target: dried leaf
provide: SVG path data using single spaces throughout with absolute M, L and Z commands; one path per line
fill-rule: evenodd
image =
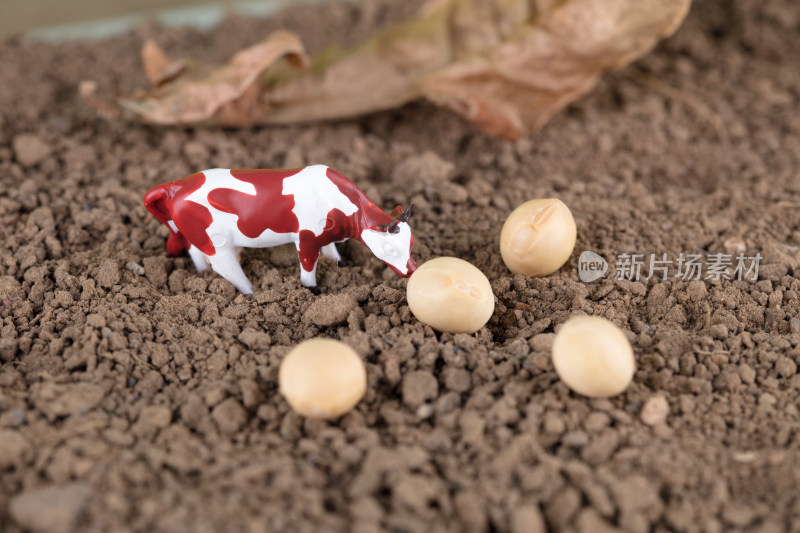
M 465 0 L 432 0 L 415 19 L 378 33 L 364 45 L 350 52 L 330 51 L 316 58 L 308 72 L 273 69 L 265 77 L 264 72 L 284 54 L 298 66 L 308 65 L 299 39 L 285 31 L 274 35 L 266 42 L 238 53 L 228 65 L 215 69 L 196 69 L 174 79 L 163 78 L 164 61 L 155 54 L 147 75 L 163 84 L 141 100 L 123 100 L 118 103 L 143 121 L 160 124 L 212 123 L 231 126 L 259 123 L 285 123 L 348 117 L 395 107 L 422 97 L 458 112 L 490 133 L 513 139 L 544 124 L 552 115 L 593 88 L 604 71 L 621 67 L 650 50 L 660 39 L 674 33 L 688 11 L 691 0 Z M 91 94 L 94 102 L 103 102 Z
M 623 66 L 647 52 L 662 38 L 674 33 L 688 11 L 690 1 L 640 0 L 574 0 L 557 4 L 549 10 L 542 8 L 538 12 L 525 14 L 533 21 L 512 32 L 514 37 L 483 53 L 458 62 L 424 80 L 421 90 L 426 97 L 459 113 L 491 133 L 513 139 L 525 132 L 539 128 L 563 107 L 590 91 L 605 71 Z M 486 29 L 485 14 L 475 11 L 461 17 L 461 24 L 466 34 L 476 34 Z M 510 26 L 529 4 L 526 0 L 505 1 Z M 502 34 L 502 19 L 497 19 L 497 34 Z
M 161 48 L 152 40 L 147 40 L 142 49 L 141 55 L 148 81 L 155 87 L 161 86 L 163 84 L 176 78 L 185 71 L 186 65 L 183 61 L 172 61 Z
M 227 65 L 215 70 L 196 67 L 187 70 L 185 74 L 170 82 L 166 82 L 141 100 L 121 99 L 120 105 L 143 121 L 155 124 L 184 124 L 213 123 L 225 126 L 241 126 L 258 122 L 262 113 L 260 80 L 263 73 L 278 60 L 285 57 L 295 66 L 306 67 L 309 62 L 298 36 L 286 31 L 281 31 L 273 34 L 264 42 L 238 52 Z

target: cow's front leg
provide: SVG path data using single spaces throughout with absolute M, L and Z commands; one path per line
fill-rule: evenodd
M 238 260 L 236 250 L 218 250 L 216 254 L 210 257 L 210 263 L 213 270 L 230 282 L 243 294 L 253 294 L 252 284 L 244 273 Z
M 315 262 L 311 270 L 306 270 L 301 262 L 301 269 L 300 278 L 301 284 L 305 287 L 309 289 L 315 294 L 319 294 L 319 289 L 316 284 L 316 276 L 317 262 Z
M 201 272 L 209 268 L 208 257 L 193 245 L 189 247 L 188 251 L 197 271 Z
M 338 251 L 334 243 L 329 243 L 331 244 L 326 245 L 321 248 L 321 251 L 323 255 L 330 258 L 334 260 L 339 264 L 343 263 L 342 262 L 342 258 Z
M 302 285 L 312 290 L 312 292 L 318 293 L 316 281 L 316 273 L 320 249 L 311 240 L 305 240 L 301 238 L 297 244 L 298 255 L 300 264 L 300 280 Z

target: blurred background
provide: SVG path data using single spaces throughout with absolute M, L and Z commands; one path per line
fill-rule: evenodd
M 143 20 L 153 19 L 163 26 L 177 25 L 210 28 L 231 13 L 242 15 L 269 15 L 285 7 L 302 3 L 314 3 L 322 0 L 247 0 L 211 2 L 200 0 L 35 0 L 31 1 L 15 0 L 4 0 L 3 14 L 0 18 L 0 36 L 25 32 L 35 38 L 43 40 L 57 40 L 75 38 L 102 38 L 128 30 Z

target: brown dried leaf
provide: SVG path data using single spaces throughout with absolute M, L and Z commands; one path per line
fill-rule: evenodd
M 514 36 L 482 54 L 457 62 L 425 79 L 421 90 L 428 99 L 454 110 L 493 134 L 513 139 L 525 132 L 539 128 L 566 105 L 590 91 L 605 71 L 623 66 L 647 52 L 662 38 L 674 33 L 688 11 L 690 1 L 640 0 L 573 0 L 559 3 L 548 9 L 547 2 L 539 1 L 539 10 L 526 16 L 532 20 L 514 32 Z M 486 30 L 486 18 L 476 11 L 461 17 L 461 26 L 466 34 L 477 34 Z M 508 13 L 523 14 L 529 3 L 525 0 L 504 1 Z M 502 25 L 496 24 L 497 34 L 502 34 Z
M 157 87 L 176 78 L 185 71 L 186 65 L 184 62 L 171 60 L 155 41 L 148 39 L 142 48 L 141 55 L 147 77 L 152 86 Z
M 145 122 L 156 124 L 184 124 L 213 123 L 225 126 L 241 126 L 258 122 L 263 111 L 260 101 L 261 93 L 260 80 L 263 73 L 279 59 L 286 57 L 294 66 L 305 67 L 309 63 L 302 44 L 297 36 L 287 31 L 280 31 L 273 34 L 264 42 L 238 52 L 226 66 L 213 70 L 195 67 L 176 79 L 157 88 L 142 100 L 122 99 L 119 104 Z
M 268 93 L 270 108 L 262 119 L 269 123 L 284 123 L 343 118 L 393 108 L 421 97 L 419 82 L 426 76 L 446 67 L 452 62 L 446 16 L 446 12 L 440 10 L 410 22 L 399 24 L 375 35 L 361 47 L 332 61 L 325 54 L 315 59 L 310 73 L 297 77 L 278 81 L 271 86 Z
M 674 33 L 688 11 L 691 0 L 471 0 L 432 0 L 415 20 L 388 28 L 352 52 L 330 52 L 317 57 L 310 71 L 271 70 L 268 80 L 263 74 L 274 61 L 285 55 L 302 67 L 308 64 L 299 39 L 285 31 L 274 35 L 266 42 L 238 53 L 228 65 L 216 69 L 196 70 L 171 80 L 163 77 L 163 58 L 149 59 L 148 77 L 163 84 L 142 100 L 123 100 L 118 103 L 144 121 L 161 124 L 213 123 L 230 126 L 258 123 L 283 123 L 348 117 L 394 107 L 422 97 L 454 110 L 491 133 L 513 139 L 544 124 L 552 115 L 593 88 L 604 71 L 621 67 L 650 50 L 660 39 Z

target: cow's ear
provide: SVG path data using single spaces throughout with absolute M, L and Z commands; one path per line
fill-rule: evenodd
M 400 216 L 403 212 L 403 210 L 402 206 L 398 205 L 392 210 L 391 216 L 396 217 Z

